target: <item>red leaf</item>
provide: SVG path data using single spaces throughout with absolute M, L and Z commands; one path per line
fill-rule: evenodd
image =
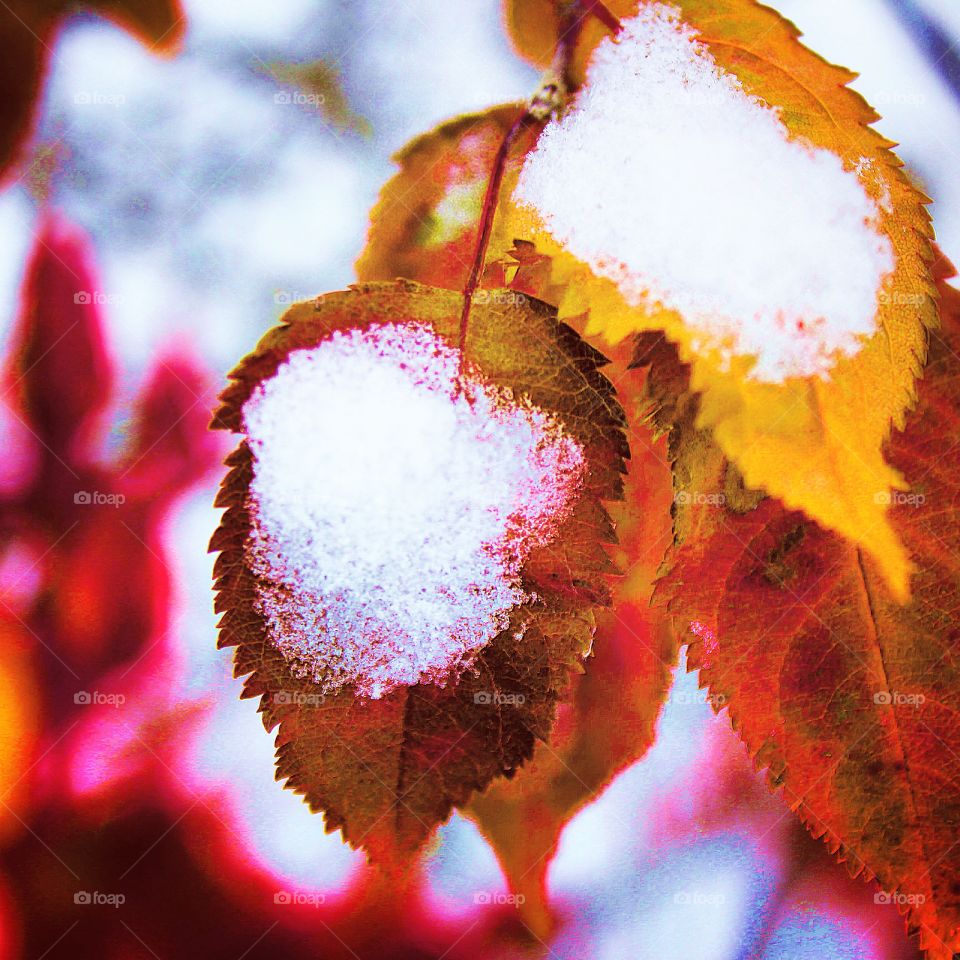
M 846 862 L 851 872 L 874 875 L 919 932 L 922 947 L 936 960 L 950 960 L 960 948 L 960 892 L 955 881 L 960 862 L 956 840 L 960 822 L 960 757 L 955 748 L 960 729 L 960 676 L 956 661 L 960 599 L 960 485 L 952 465 L 960 421 L 960 294 L 944 283 L 949 267 L 939 263 L 944 331 L 934 335 L 917 408 L 888 443 L 888 459 L 905 475 L 909 490 L 893 498 L 891 517 L 916 566 L 911 603 L 898 605 L 876 564 L 857 547 L 770 498 L 755 507 L 728 498 L 730 468 L 704 438 L 689 429 L 693 419 L 675 415 L 671 441 L 685 504 L 679 528 L 686 541 L 677 554 L 663 592 L 680 624 L 692 639 L 689 659 L 716 698 L 729 706 L 731 719 L 769 779 L 809 828 Z
M 118 467 L 118 488 L 128 499 L 142 501 L 160 499 L 167 502 L 202 478 L 221 458 L 224 448 L 219 436 L 207 429 L 215 397 L 209 374 L 187 352 L 171 353 L 157 360 L 136 402 L 130 446 Z
M 100 302 L 104 296 L 92 264 L 89 242 L 80 230 L 52 213 L 43 218 L 27 269 L 9 366 L 10 390 L 17 399 L 21 415 L 44 449 L 44 456 L 62 469 L 77 470 L 91 460 L 97 431 L 113 393 L 114 368 L 105 344 Z

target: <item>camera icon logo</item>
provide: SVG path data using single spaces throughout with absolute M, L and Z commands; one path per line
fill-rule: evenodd
M 74 895 L 74 904 L 81 905 L 90 905 L 92 902 L 92 895 L 86 891 L 77 891 Z

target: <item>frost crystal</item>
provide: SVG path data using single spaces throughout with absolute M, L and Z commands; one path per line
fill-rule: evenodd
M 297 676 L 311 678 L 327 693 L 352 684 L 359 694 L 377 698 L 397 686 L 429 681 L 440 683 L 470 663 L 490 640 L 510 624 L 510 610 L 535 599 L 523 590 L 519 571 L 531 550 L 552 540 L 574 505 L 586 470 L 583 450 L 555 418 L 469 370 L 461 376 L 461 355 L 421 324 L 382 324 L 334 335 L 314 349 L 294 351 L 273 377 L 259 386 L 244 407 L 245 428 L 255 464 L 249 503 L 252 525 L 246 556 L 259 580 L 257 608 L 266 619 L 269 635 Z
M 745 92 L 737 78 L 724 72 L 674 7 L 650 2 L 624 24 L 620 38 L 603 41 L 593 57 L 586 86 L 568 114 L 548 125 L 523 169 L 515 198 L 520 205 L 533 208 L 552 236 L 598 275 L 614 281 L 630 305 L 674 309 L 697 331 L 697 349 L 716 349 L 727 362 L 733 354 L 755 355 L 751 376 L 764 381 L 827 374 L 839 354 L 855 354 L 876 328 L 875 314 L 882 281 L 894 268 L 893 247 L 877 226 L 880 213 L 858 179 L 833 153 L 791 140 L 776 111 Z

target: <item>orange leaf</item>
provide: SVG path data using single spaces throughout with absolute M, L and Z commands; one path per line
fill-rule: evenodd
M 481 113 L 451 119 L 406 145 L 393 159 L 400 171 L 384 186 L 370 217 L 371 224 L 365 249 L 356 264 L 357 276 L 362 282 L 403 278 L 456 290 L 463 290 L 476 250 L 482 204 L 496 154 L 504 138 L 525 107 L 508 103 Z M 533 146 L 533 135 L 527 135 L 516 155 Z
M 566 0 L 504 0 L 503 9 L 505 24 L 515 50 L 534 65 L 544 70 L 551 66 L 562 21 L 562 9 Z M 579 30 L 568 73 L 575 87 L 582 85 L 589 56 L 599 41 L 611 33 L 600 16 L 587 14 Z M 636 0 L 607 0 L 605 7 L 613 17 L 624 17 L 636 10 Z

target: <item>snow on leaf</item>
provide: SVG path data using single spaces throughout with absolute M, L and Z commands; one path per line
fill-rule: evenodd
M 548 125 L 517 179 L 506 178 L 498 234 L 530 240 L 554 260 L 554 281 L 565 286 L 560 316 L 592 315 L 587 331 L 615 342 L 639 331 L 663 330 L 691 365 L 693 389 L 700 394 L 699 424 L 709 431 L 746 480 L 862 545 L 879 561 L 899 597 L 908 594 L 909 562 L 888 518 L 886 500 L 903 482 L 881 455 L 891 424 L 901 426 L 936 318 L 929 267 L 931 231 L 922 196 L 907 182 L 888 142 L 868 126 L 877 117 L 847 85 L 853 74 L 828 65 L 798 43 L 794 27 L 752 0 L 682 0 L 674 5 L 646 3 L 625 23 L 619 39 L 605 38 L 594 53 L 588 81 L 568 111 Z
M 934 334 L 917 407 L 885 447 L 891 463 L 904 474 L 907 486 L 892 497 L 891 519 L 917 570 L 911 602 L 904 607 L 893 594 L 879 564 L 858 547 L 771 498 L 752 502 L 737 482 L 737 473 L 706 434 L 695 429 L 695 396 L 674 399 L 684 371 L 667 349 L 646 343 L 640 362 L 649 366 L 656 423 L 670 432 L 671 453 L 676 462 L 679 548 L 671 559 L 661 595 L 690 644 L 689 660 L 717 702 L 723 702 L 755 760 L 807 826 L 846 862 L 851 872 L 876 876 L 889 901 L 901 908 L 931 959 L 950 960 L 960 948 L 960 904 L 955 881 L 959 862 L 956 841 L 960 817 L 960 757 L 956 752 L 960 690 L 956 658 L 960 533 L 956 511 L 960 490 L 950 469 L 960 428 L 960 295 L 945 283 L 951 269 L 941 260 L 938 271 L 943 302 L 943 333 Z
M 358 695 L 377 698 L 397 686 L 440 682 L 472 663 L 480 649 L 510 624 L 508 612 L 534 599 L 521 588 L 520 571 L 533 549 L 551 543 L 579 495 L 586 466 L 581 445 L 551 416 L 484 381 L 477 371 L 462 372 L 461 354 L 424 325 L 383 323 L 360 330 L 336 331 L 314 349 L 293 352 L 270 380 L 260 384 L 244 405 L 244 427 L 254 459 L 247 563 L 261 582 L 260 607 L 271 639 L 299 674 L 313 679 L 325 694 L 350 683 Z
M 460 347 L 460 294 L 407 283 L 367 284 L 294 306 L 234 373 L 214 424 L 243 435 L 217 502 L 228 509 L 210 547 L 221 552 L 216 568 L 222 646 L 236 646 L 236 673 L 247 675 L 244 696 L 259 696 L 267 729 L 278 725 L 278 773 L 351 842 L 382 862 L 399 859 L 423 842 L 452 809 L 499 775 L 513 773 L 549 733 L 557 704 L 591 644 L 597 607 L 608 600 L 610 521 L 601 501 L 619 498 L 626 445 L 622 412 L 598 367 L 603 361 L 544 305 L 524 296 L 476 298 L 463 351 Z
M 727 360 L 745 353 L 757 357 L 747 376 L 767 382 L 828 373 L 837 354 L 856 355 L 864 337 L 874 334 L 878 292 L 894 265 L 891 242 L 875 227 L 880 211 L 852 171 L 845 170 L 835 153 L 791 142 L 776 110 L 746 95 L 740 82 L 720 68 L 675 8 L 654 3 L 625 24 L 617 42 L 603 42 L 591 63 L 588 94 L 557 122 L 548 126 L 523 167 L 514 199 L 537 213 L 554 239 L 598 275 L 613 281 L 629 305 L 648 312 L 661 308 L 680 314 L 691 328 L 697 352 L 719 351 Z M 626 199 L 635 215 L 612 215 Z M 570 190 L 570 184 L 592 182 L 590 191 Z M 596 144 L 603 144 L 604 164 L 599 170 Z M 644 150 L 635 150 L 637 131 L 643 131 Z

